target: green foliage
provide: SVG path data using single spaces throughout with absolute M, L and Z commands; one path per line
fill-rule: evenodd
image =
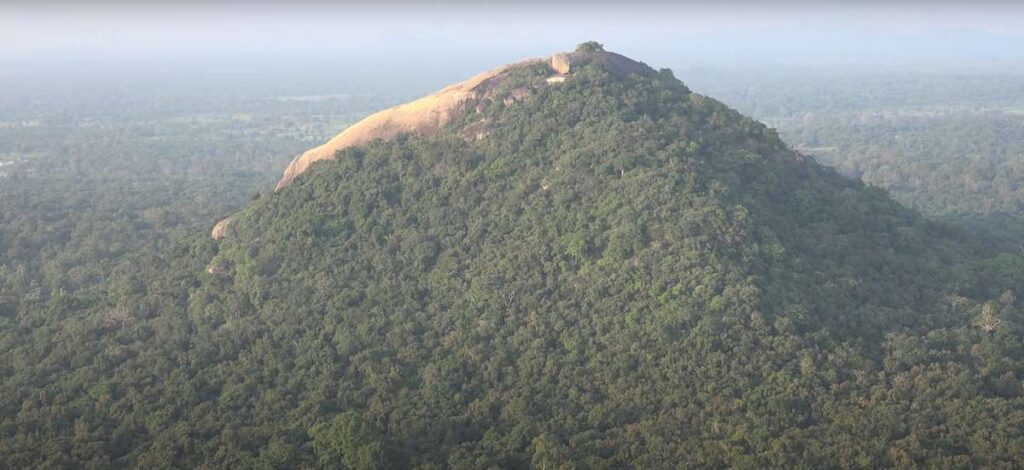
M 580 44 L 576 46 L 576 52 L 603 52 L 604 48 L 602 44 L 595 41 L 588 41 Z
M 26 268 L 31 238 L 4 225 L 1 340 L 0 455 L 8 466 L 454 468 L 896 467 L 1013 467 L 1024 452 L 1023 317 L 1015 295 L 1021 257 L 904 208 L 884 194 L 789 151 L 770 129 L 686 88 L 666 72 L 619 76 L 591 63 L 557 86 L 539 86 L 531 97 L 508 106 L 481 106 L 438 135 L 373 142 L 315 166 L 284 190 L 257 198 L 237 218 L 230 238 L 215 243 L 202 233 L 131 254 L 86 287 L 68 282 L 75 263 L 45 262 L 38 275 Z M 543 76 L 524 68 L 507 86 L 534 86 Z M 462 130 L 485 121 L 486 137 L 468 142 Z
M 1012 239 L 1024 237 L 1024 193 L 1020 182 L 1024 180 L 1023 160 L 1024 123 L 1018 111 L 1024 104 L 1024 97 L 1017 75 L 1004 72 L 968 73 L 859 71 L 855 70 L 782 72 L 762 70 L 756 73 L 704 74 L 691 70 L 688 81 L 778 129 L 785 141 L 801 152 L 839 170 L 843 174 L 887 190 L 897 201 L 930 215 Z
M 330 422 L 317 425 L 310 430 L 313 446 L 321 464 L 325 468 L 341 467 L 356 470 L 372 470 L 390 467 L 379 430 L 372 426 L 352 410 L 335 416 Z
M 976 228 L 992 228 L 1013 234 L 1024 234 L 1024 218 L 1020 209 L 1024 206 L 1024 160 L 1024 123 L 1019 116 L 1001 112 L 948 112 L 923 116 L 883 115 L 870 117 L 845 115 L 820 117 L 786 131 L 787 139 L 800 143 L 819 160 L 869 184 L 887 189 L 897 200 L 930 214 L 965 223 Z

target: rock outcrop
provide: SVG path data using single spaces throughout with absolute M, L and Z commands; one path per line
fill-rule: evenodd
M 473 99 L 482 98 L 496 80 L 500 80 L 503 73 L 517 66 L 546 62 L 553 72 L 563 77 L 571 74 L 573 68 L 591 62 L 600 63 L 612 72 L 625 74 L 634 73 L 645 73 L 651 71 L 649 67 L 619 54 L 603 51 L 578 51 L 567 53 L 556 53 L 546 61 L 542 59 L 531 59 L 484 72 L 464 81 L 445 88 L 429 96 L 376 113 L 358 122 L 324 144 L 307 151 L 293 159 L 274 190 L 280 190 L 309 168 L 312 163 L 320 160 L 333 159 L 336 152 L 347 147 L 365 144 L 374 139 L 386 139 L 407 133 L 426 135 L 436 132 L 464 110 L 465 103 Z M 525 98 L 529 90 L 516 89 L 510 97 L 509 103 Z M 554 80 L 547 83 L 561 82 Z
M 556 53 L 551 57 L 550 64 L 553 71 L 561 75 L 567 75 L 571 71 L 572 61 L 570 53 Z
M 393 107 L 369 116 L 353 125 L 321 146 L 309 150 L 298 156 L 288 165 L 282 178 L 277 184 L 275 190 L 279 190 L 286 186 L 314 162 L 327 159 L 333 159 L 336 152 L 341 149 L 364 144 L 374 139 L 390 139 L 400 134 L 413 133 L 428 135 L 434 133 L 463 111 L 463 105 L 469 100 L 482 97 L 482 84 L 498 77 L 513 65 L 507 65 L 477 75 L 467 80 L 447 87 L 435 93 L 408 103 Z
M 546 80 L 546 84 L 561 83 L 578 67 L 595 61 L 612 73 L 626 74 L 635 73 L 640 74 L 654 72 L 650 67 L 621 55 L 600 50 L 578 50 L 570 53 L 556 53 L 548 59 L 530 59 L 484 72 L 425 97 L 375 113 L 356 123 L 322 145 L 309 150 L 294 158 L 287 167 L 283 176 L 276 185 L 275 191 L 283 189 L 317 161 L 333 159 L 338 151 L 348 147 L 362 145 L 376 139 L 390 139 L 402 134 L 432 135 L 465 111 L 466 104 L 471 101 L 482 102 L 486 99 L 500 100 L 509 105 L 526 99 L 533 94 L 532 90 L 520 87 L 513 90 L 506 96 L 495 97 L 488 95 L 508 72 L 516 67 L 545 63 L 554 75 Z M 231 221 L 230 217 L 217 223 L 214 227 L 211 234 L 214 239 L 221 239 L 227 236 L 227 229 Z M 470 129 L 472 140 L 482 140 L 486 134 L 484 129 Z
M 219 240 L 225 238 L 227 235 L 227 229 L 232 220 L 232 217 L 228 217 L 216 223 L 213 228 L 211 233 L 211 237 L 215 240 Z

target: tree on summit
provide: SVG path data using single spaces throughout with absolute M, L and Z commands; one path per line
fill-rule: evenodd
M 603 45 L 595 41 L 588 41 L 578 45 L 576 48 L 576 52 L 603 52 L 604 50 Z

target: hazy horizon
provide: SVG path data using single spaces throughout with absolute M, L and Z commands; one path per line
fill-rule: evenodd
M 292 64 L 338 64 L 421 67 L 432 64 L 472 69 L 567 49 L 584 40 L 597 40 L 611 49 L 658 67 L 701 67 L 722 68 L 775 66 L 779 68 L 820 67 L 964 70 L 981 69 L 1019 70 L 1024 62 L 1024 8 L 1004 1 L 967 4 L 913 2 L 822 5 L 802 2 L 724 3 L 691 2 L 678 5 L 649 2 L 627 7 L 603 3 L 573 3 L 547 6 L 537 2 L 472 4 L 447 1 L 439 5 L 387 2 L 369 4 L 300 2 L 296 4 L 227 2 L 135 5 L 117 2 L 6 4 L 0 8 L 0 61 L 8 74 L 19 67 L 116 66 L 126 70 L 176 66 L 223 70 Z
M 1024 6 L 1003 2 L 711 2 L 509 1 L 367 2 L 206 0 L 0 1 L 0 468 L 412 469 L 769 468 L 1024 468 Z

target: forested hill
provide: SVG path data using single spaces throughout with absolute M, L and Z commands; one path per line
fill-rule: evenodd
M 319 161 L 281 190 L 261 197 L 234 218 L 227 238 L 215 242 L 201 234 L 164 252 L 142 255 L 96 290 L 47 299 L 47 308 L 76 314 L 45 329 L 19 317 L 35 304 L 24 301 L 1 312 L 5 355 L 0 403 L 0 455 L 11 466 L 431 468 L 928 467 L 1014 467 L 1024 453 L 1024 349 L 1021 311 L 1015 297 L 1024 283 L 1024 257 L 908 211 L 879 190 L 866 187 L 787 149 L 773 131 L 712 99 L 692 93 L 668 70 L 623 74 L 610 69 L 598 44 L 587 43 L 576 52 L 583 58 L 558 81 L 546 62 L 522 63 L 435 133 L 402 135 L 344 148 L 330 161 Z

